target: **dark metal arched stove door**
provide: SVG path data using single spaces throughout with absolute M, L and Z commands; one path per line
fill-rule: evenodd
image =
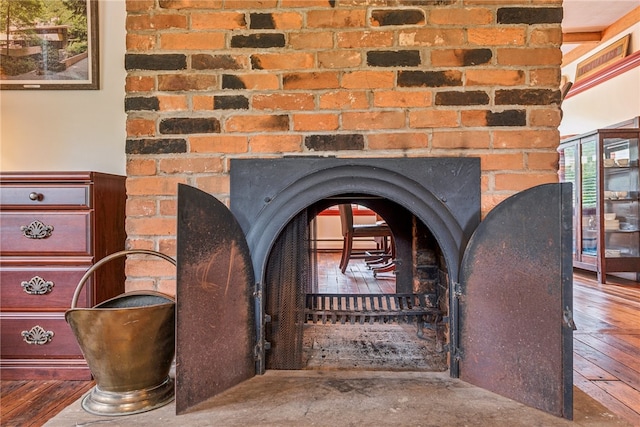
M 244 233 L 227 207 L 212 196 L 188 185 L 179 185 L 178 192 L 177 272 L 176 387 L 176 414 L 183 414 L 195 405 L 255 375 L 254 347 L 255 343 L 254 307 L 253 292 L 255 282 L 252 264 Z
M 572 419 L 572 268 L 571 255 L 572 235 L 571 184 L 546 184 L 519 193 L 502 202 L 487 215 L 473 235 L 467 247 L 461 268 L 458 297 L 459 311 L 459 366 L 461 379 L 501 395 L 561 417 Z

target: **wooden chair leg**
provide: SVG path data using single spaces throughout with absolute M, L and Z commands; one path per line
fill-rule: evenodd
M 341 258 L 339 263 L 339 267 L 341 271 L 345 271 L 343 270 L 343 266 L 345 266 L 345 261 L 347 254 L 347 238 L 346 235 L 343 239 L 343 246 L 341 254 Z
M 347 268 L 351 255 L 353 244 L 352 236 L 348 234 L 344 237 L 344 242 L 343 246 L 342 257 L 340 264 L 340 268 L 342 273 L 344 274 Z

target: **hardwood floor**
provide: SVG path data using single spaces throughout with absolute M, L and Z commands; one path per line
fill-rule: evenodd
M 640 284 L 610 277 L 606 285 L 598 285 L 593 274 L 575 272 L 574 277 L 574 319 L 578 328 L 574 333 L 574 385 L 633 425 L 640 426 Z M 94 383 L 83 381 L 0 381 L 0 425 L 4 427 L 40 426 L 91 388 Z M 321 292 L 393 292 L 395 285 L 392 275 L 384 274 L 375 278 L 359 261 L 351 262 L 346 276 L 337 271 L 338 256 L 322 257 L 319 264 Z
M 592 275 L 575 273 L 574 278 L 574 319 L 578 329 L 574 333 L 574 385 L 635 426 L 640 426 L 640 284 L 608 276 L 606 285 L 599 285 Z
M 362 294 L 371 293 L 395 293 L 395 278 L 393 273 L 382 273 L 374 277 L 370 269 L 366 268 L 364 260 L 351 260 L 347 266 L 346 274 L 342 274 L 339 268 L 340 254 L 333 252 L 320 252 L 317 260 L 318 266 L 318 293 L 358 293 Z
M 92 387 L 94 383 L 90 381 L 61 381 L 57 380 L 35 381 L 0 381 L 0 426 L 5 427 L 36 427 L 41 426 L 67 406 L 74 402 Z

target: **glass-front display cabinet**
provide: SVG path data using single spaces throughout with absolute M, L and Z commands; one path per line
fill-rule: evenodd
M 640 218 L 639 199 L 640 182 L 638 156 L 640 129 L 636 128 L 627 129 L 602 129 L 586 134 L 563 140 L 559 148 L 560 158 L 559 174 L 561 182 L 573 182 L 573 210 L 574 214 L 573 253 L 574 267 L 596 271 L 599 283 L 606 283 L 606 275 L 613 273 L 625 273 L 624 277 L 640 280 Z

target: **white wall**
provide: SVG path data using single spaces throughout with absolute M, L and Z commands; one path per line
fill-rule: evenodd
M 640 116 L 640 67 L 637 67 L 603 83 L 569 98 L 564 101 L 562 106 L 563 114 L 563 119 L 559 129 L 562 136 L 580 134 L 615 124 L 635 117 Z M 570 81 L 575 81 L 575 71 L 578 63 L 599 51 L 605 48 L 625 35 L 631 33 L 630 53 L 640 50 L 640 22 L 620 34 L 573 62 L 562 68 L 562 74 L 569 77 Z
M 125 175 L 125 163 L 126 115 L 124 111 L 125 81 L 126 73 L 124 68 L 126 11 L 124 0 L 104 0 L 99 2 L 100 71 L 101 79 L 100 90 L 0 90 L 0 171 L 24 171 L 89 170 Z

